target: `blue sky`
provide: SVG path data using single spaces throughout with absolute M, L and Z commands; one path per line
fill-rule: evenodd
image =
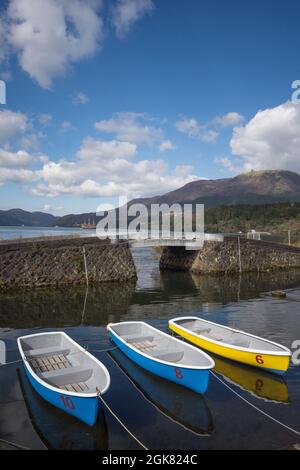
M 58 214 L 94 211 L 101 202 L 115 201 L 118 196 L 132 197 L 165 193 L 197 178 L 224 178 L 245 171 L 279 168 L 300 171 L 299 151 L 300 112 L 298 104 L 291 102 L 291 83 L 300 78 L 299 44 L 300 34 L 299 23 L 300 5 L 297 0 L 254 0 L 248 1 L 224 0 L 23 0 L 1 1 L 0 30 L 0 76 L 7 84 L 7 105 L 0 105 L 0 183 L 1 209 L 19 207 L 29 210 L 43 210 Z

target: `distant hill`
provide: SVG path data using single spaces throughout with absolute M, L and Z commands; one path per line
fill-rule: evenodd
M 0 210 L 0 226 L 21 226 L 23 225 L 28 226 L 50 226 L 55 225 L 58 218 L 50 214 L 42 212 L 30 212 L 20 209 L 13 209 L 5 211 Z
M 129 205 L 142 202 L 148 206 L 155 203 L 159 204 L 166 203 L 170 205 L 176 203 L 205 203 L 206 209 L 222 207 L 222 212 L 216 212 L 220 220 L 228 214 L 228 210 L 225 210 L 224 206 L 242 206 L 271 205 L 281 203 L 289 203 L 300 202 L 300 175 L 291 171 L 275 170 L 273 171 L 253 171 L 230 178 L 211 180 L 200 180 L 189 183 L 178 189 L 165 194 L 153 197 L 130 200 Z M 6 211 L 0 211 L 0 225 L 15 226 L 50 226 L 75 227 L 87 222 L 98 222 L 99 218 L 93 213 L 71 214 L 59 217 L 41 212 L 35 212 L 31 213 L 20 209 L 13 209 Z M 295 208 L 292 216 L 287 206 L 280 209 L 276 208 L 262 208 L 257 211 L 244 208 L 237 209 L 231 213 L 230 217 L 237 220 L 239 211 L 252 214 L 249 220 L 255 221 L 255 217 L 259 216 L 261 220 L 266 210 L 269 223 L 273 213 L 276 218 L 282 209 L 285 215 L 294 217 Z M 216 225 L 213 221 L 215 215 L 213 212 L 207 217 L 212 217 L 207 221 L 212 227 Z
M 130 201 L 129 205 L 136 203 L 143 203 L 147 205 L 167 203 L 168 204 L 193 202 L 198 203 L 202 203 L 209 207 L 217 207 L 223 205 L 250 204 L 266 204 L 284 202 L 300 202 L 300 175 L 291 171 L 277 170 L 273 171 L 254 171 L 231 178 L 211 180 L 199 180 L 189 183 L 178 189 L 165 194 L 153 197 L 136 199 Z
M 205 228 L 206 232 L 217 232 L 228 233 L 241 231 L 246 232 L 254 229 L 257 231 L 265 231 L 273 233 L 281 233 L 282 235 L 289 230 L 293 233 L 293 237 L 300 241 L 300 202 L 296 203 L 282 203 L 262 205 L 240 205 L 222 206 L 215 208 L 210 208 L 205 211 Z M 285 234 L 285 239 L 288 237 Z
M 99 221 L 100 217 L 96 217 L 96 214 L 91 212 L 92 213 L 73 214 L 69 214 L 61 217 L 56 221 L 56 225 L 63 227 L 75 227 L 88 222 L 93 223 L 95 220 L 96 224 Z

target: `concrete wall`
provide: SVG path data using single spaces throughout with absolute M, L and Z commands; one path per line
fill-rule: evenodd
M 222 243 L 218 242 L 205 241 L 202 249 L 194 252 L 176 250 L 176 248 L 165 248 L 162 254 L 160 265 L 161 270 L 188 270 L 195 273 L 210 273 L 214 274 L 229 273 L 235 273 L 239 272 L 241 267 L 242 272 L 267 272 L 275 270 L 294 268 L 300 268 L 300 248 L 290 247 L 273 243 L 244 239 L 240 239 L 240 257 L 239 254 L 238 239 L 234 237 L 227 237 Z
M 23 287 L 60 286 L 70 284 L 86 284 L 83 250 L 85 247 L 89 284 L 96 284 L 102 282 L 124 282 L 136 279 L 136 271 L 128 243 L 124 242 L 113 244 L 108 241 L 90 237 L 80 238 L 36 239 L 0 242 L 0 290 Z

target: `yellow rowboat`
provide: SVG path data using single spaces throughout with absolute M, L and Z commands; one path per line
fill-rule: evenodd
M 186 339 L 190 342 L 206 350 L 223 357 L 245 364 L 255 366 L 268 371 L 281 375 L 285 373 L 289 366 L 291 351 L 286 347 L 265 339 L 228 327 L 195 317 L 182 317 L 169 320 L 169 328 L 176 333 Z
M 237 386 L 243 390 L 247 391 L 254 396 L 265 401 L 270 401 L 275 403 L 288 404 L 290 403 L 288 388 L 282 377 L 273 375 L 260 369 L 248 367 L 242 364 L 236 363 L 218 356 L 212 355 L 212 357 L 215 362 L 214 371 L 222 376 L 227 381 Z

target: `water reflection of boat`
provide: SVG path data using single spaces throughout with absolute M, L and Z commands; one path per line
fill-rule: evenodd
M 213 430 L 213 419 L 204 397 L 186 388 L 181 387 L 174 383 L 163 380 L 149 373 L 136 365 L 131 361 L 119 350 L 115 349 L 109 353 L 116 363 L 149 401 L 162 412 L 175 422 L 193 432 L 200 435 L 210 435 Z
M 30 385 L 22 368 L 18 370 L 18 375 L 24 398 L 31 421 L 35 429 L 41 440 L 48 449 L 75 450 L 106 450 L 109 448 L 108 441 L 108 434 L 104 414 L 99 415 L 99 420 L 95 426 L 91 427 L 47 403 Z
M 226 379 L 257 397 L 266 400 L 281 403 L 290 403 L 288 388 L 286 384 L 282 378 L 278 376 L 272 375 L 267 372 L 240 364 L 212 355 L 215 362 L 215 366 L 214 371 L 221 375 Z

